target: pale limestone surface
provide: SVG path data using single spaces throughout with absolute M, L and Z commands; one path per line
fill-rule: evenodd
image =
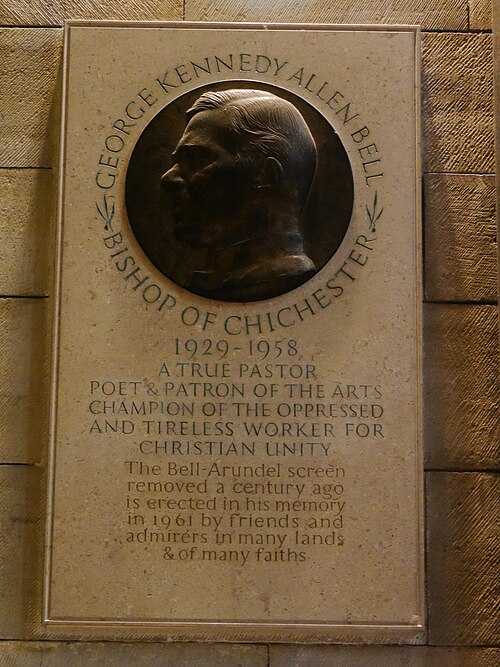
M 56 397 L 56 465 L 48 617 L 52 621 L 103 618 L 133 625 L 136 619 L 189 626 L 183 629 L 162 626 L 171 636 L 252 637 L 278 638 L 292 635 L 310 640 L 322 634 L 321 623 L 340 625 L 329 628 L 326 635 L 375 641 L 404 633 L 415 641 L 421 616 L 419 517 L 418 310 L 417 303 L 416 148 L 414 34 L 340 31 L 335 34 L 296 32 L 291 43 L 285 30 L 202 32 L 189 39 L 184 31 L 123 32 L 121 58 L 119 36 L 108 29 L 72 28 L 69 77 L 63 215 L 64 235 Z M 331 393 L 339 382 L 347 399 L 347 384 L 382 386 L 386 435 L 380 444 L 373 437 L 347 436 L 347 420 L 337 420 L 330 456 L 308 455 L 302 460 L 317 469 L 328 462 L 347 468 L 347 548 L 306 547 L 304 562 L 262 563 L 253 549 L 247 567 L 238 562 L 207 562 L 199 541 L 193 563 L 182 562 L 178 546 L 172 563 L 155 544 L 126 544 L 126 484 L 136 476 L 127 473 L 127 459 L 162 465 L 162 482 L 200 481 L 204 476 L 167 477 L 168 457 L 139 455 L 138 443 L 147 437 L 139 420 L 132 435 L 98 433 L 87 407 L 104 381 L 137 381 L 142 399 L 151 381 L 161 386 L 160 367 L 163 362 L 175 368 L 174 337 L 230 339 L 229 379 L 236 382 L 238 363 L 248 363 L 250 336 L 232 334 L 222 326 L 239 318 L 291 313 L 319 294 L 327 307 L 328 283 L 355 249 L 356 239 L 365 234 L 381 245 L 352 286 L 345 284 L 345 298 L 285 330 L 263 330 L 260 339 L 297 339 L 297 363 L 317 368 L 316 380 Z M 338 132 L 354 168 L 355 194 L 353 221 L 337 254 L 312 280 L 294 291 L 261 304 L 232 304 L 205 300 L 176 287 L 149 263 L 129 229 L 123 203 L 125 168 L 135 140 L 154 113 L 179 93 L 211 81 L 234 79 L 233 71 L 184 81 L 179 91 L 165 95 L 154 80 L 175 65 L 233 51 L 237 42 L 240 53 L 265 53 L 288 64 L 289 73 L 277 77 L 245 67 L 245 80 L 274 83 L 301 96 L 323 113 Z M 116 209 L 110 222 L 162 294 L 174 296 L 176 304 L 170 312 L 161 312 L 126 283 L 109 258 L 96 205 L 111 212 L 113 201 Z M 95 185 L 96 167 L 111 126 L 131 99 L 144 88 L 156 109 L 147 109 L 120 155 L 116 185 L 104 192 Z M 356 127 L 351 129 L 324 106 L 292 73 L 303 67 L 324 82 L 332 79 L 331 62 L 336 62 L 335 87 L 357 108 Z M 373 189 L 367 183 L 355 136 L 368 123 L 383 159 L 384 175 Z M 243 502 L 237 490 L 238 479 L 219 477 L 210 481 L 209 499 L 218 493 L 229 501 Z M 182 313 L 195 308 L 213 312 L 214 324 L 207 331 L 182 324 Z M 283 381 L 275 380 L 276 394 L 268 403 L 274 413 L 281 404 L 302 409 L 303 400 L 290 401 Z M 288 482 L 302 459 L 284 457 L 279 482 Z M 243 457 L 205 455 L 198 458 L 207 468 L 212 462 L 244 464 Z M 252 465 L 273 466 L 260 437 Z M 248 440 L 231 404 L 228 410 L 234 425 L 234 442 Z M 239 536 L 219 498 L 224 534 Z M 372 233 L 366 211 L 381 211 L 385 214 Z M 264 384 L 246 375 L 246 399 Z M 198 534 L 204 531 L 200 511 L 191 516 Z M 253 627 L 230 627 L 234 619 L 254 623 Z M 204 631 L 188 623 L 195 620 L 213 624 Z M 397 582 L 398 596 L 389 593 L 388 582 Z M 193 459 L 178 456 L 171 459 L 179 465 Z M 275 500 L 257 490 L 255 498 Z M 312 483 L 307 488 L 309 501 L 315 492 Z M 311 631 L 296 621 L 316 624 Z M 114 59 L 105 57 L 112 42 Z M 213 549 L 214 533 L 206 531 Z M 341 627 L 347 621 L 361 628 Z M 203 403 L 196 401 L 197 416 Z

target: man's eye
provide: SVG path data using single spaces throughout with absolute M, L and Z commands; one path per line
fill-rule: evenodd
M 188 172 L 194 172 L 199 171 L 213 162 L 213 156 L 206 151 L 194 149 L 184 149 L 176 152 L 173 156 L 173 162 L 178 165 L 181 171 Z
M 198 169 L 207 166 L 211 162 L 210 158 L 206 155 L 199 153 L 190 153 L 186 156 L 187 158 L 187 163 L 190 168 Z

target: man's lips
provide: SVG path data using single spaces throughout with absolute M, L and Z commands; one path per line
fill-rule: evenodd
M 186 202 L 178 198 L 171 200 L 171 208 L 172 214 L 175 219 L 182 217 L 186 210 Z
M 187 211 L 189 202 L 188 198 L 184 192 L 177 190 L 173 190 L 170 195 L 170 203 L 172 212 L 174 216 L 180 215 L 184 212 Z

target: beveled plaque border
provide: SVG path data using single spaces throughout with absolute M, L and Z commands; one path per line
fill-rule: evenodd
M 346 643 L 367 644 L 395 643 L 422 644 L 426 639 L 425 624 L 424 502 L 422 381 L 423 373 L 422 332 L 422 251 L 420 121 L 421 114 L 420 95 L 420 26 L 295 23 L 144 21 L 100 21 L 70 20 L 64 22 L 64 46 L 58 164 L 57 241 L 55 280 L 55 295 L 52 342 L 50 425 L 44 570 L 43 575 L 43 635 L 49 638 L 74 639 L 116 639 L 157 640 L 161 638 L 178 641 L 200 640 L 226 642 Z M 413 618 L 411 623 L 376 623 L 372 622 L 351 624 L 337 621 L 312 622 L 294 621 L 239 621 L 155 620 L 96 618 L 50 617 L 50 592 L 54 489 L 55 485 L 57 397 L 59 330 L 61 314 L 61 280 L 62 268 L 64 167 L 66 151 L 67 96 L 71 31 L 72 27 L 85 28 L 168 28 L 179 30 L 247 30 L 393 32 L 409 33 L 413 35 L 415 74 L 415 177 L 415 203 L 416 245 L 415 249 L 416 329 L 415 333 L 417 384 L 417 421 L 416 446 L 418 511 L 417 534 L 418 566 L 417 579 L 419 615 Z

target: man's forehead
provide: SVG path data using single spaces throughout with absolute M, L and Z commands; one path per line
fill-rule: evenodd
M 235 136 L 231 129 L 231 123 L 235 111 L 228 107 L 221 109 L 212 109 L 201 111 L 195 114 L 188 123 L 182 136 L 179 145 L 187 143 L 192 144 L 202 144 L 204 145 L 216 142 L 228 149 L 235 148 Z

